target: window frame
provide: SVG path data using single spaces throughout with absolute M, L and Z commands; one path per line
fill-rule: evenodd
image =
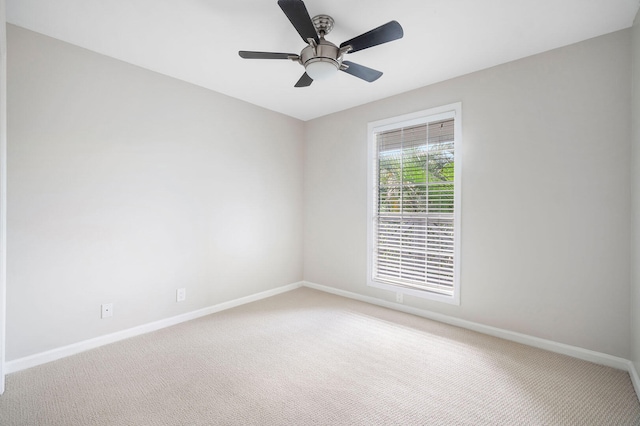
M 462 127 L 462 102 L 455 103 L 390 118 L 368 122 L 367 160 L 367 187 L 368 191 L 367 202 L 367 285 L 373 287 L 399 293 L 456 305 L 460 305 L 460 273 L 461 261 L 460 257 L 461 213 Z M 373 278 L 374 272 L 375 224 L 377 185 L 378 180 L 376 134 L 385 131 L 427 123 L 454 117 L 454 216 L 453 220 L 454 228 L 454 244 L 453 295 L 447 295 L 434 292 L 427 289 L 417 289 L 374 280 Z

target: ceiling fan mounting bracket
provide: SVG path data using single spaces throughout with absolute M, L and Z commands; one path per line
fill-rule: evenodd
M 330 33 L 334 25 L 334 21 L 332 17 L 328 15 L 320 14 L 312 18 L 313 24 L 319 36 L 323 37 Z

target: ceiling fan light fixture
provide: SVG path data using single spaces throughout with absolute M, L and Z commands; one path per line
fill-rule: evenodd
M 335 74 L 338 70 L 340 66 L 339 62 L 330 58 L 325 58 L 321 57 L 311 59 L 304 64 L 306 72 L 313 80 L 323 80 L 328 78 Z
M 285 59 L 294 61 L 304 66 L 305 72 L 293 87 L 308 87 L 316 80 L 322 80 L 331 77 L 337 71 L 341 71 L 368 82 L 373 82 L 382 76 L 382 72 L 348 61 L 343 60 L 345 54 L 349 54 L 398 39 L 403 37 L 403 29 L 397 21 L 391 21 L 342 43 L 338 46 L 326 40 L 325 36 L 331 32 L 334 24 L 333 18 L 328 15 L 317 15 L 311 18 L 302 0 L 278 0 L 278 4 L 302 39 L 307 45 L 299 54 L 289 53 L 244 51 L 239 51 L 239 56 L 245 59 Z

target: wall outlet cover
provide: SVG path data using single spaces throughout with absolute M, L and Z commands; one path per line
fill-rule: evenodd
M 113 303 L 106 303 L 101 305 L 101 318 L 105 318 L 114 316 L 113 315 Z
M 184 301 L 186 298 L 186 288 L 180 288 L 176 290 L 176 301 L 179 302 Z

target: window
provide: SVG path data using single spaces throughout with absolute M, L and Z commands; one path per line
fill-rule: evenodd
M 368 285 L 376 287 L 455 304 L 459 304 L 460 201 L 461 105 L 459 103 L 369 124 L 369 234 Z

